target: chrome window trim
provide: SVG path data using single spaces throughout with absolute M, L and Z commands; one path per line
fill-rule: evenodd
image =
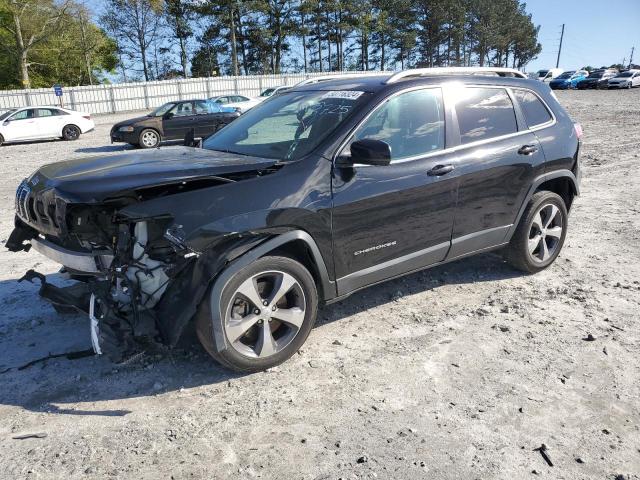
M 524 87 L 509 87 L 512 91 L 517 90 L 524 90 L 531 93 L 538 98 L 551 116 L 551 120 L 543 123 L 532 126 L 528 126 L 528 131 L 535 131 L 555 125 L 557 121 L 555 115 L 553 111 L 544 100 L 536 92 L 531 89 Z M 523 110 L 523 114 L 525 121 L 527 121 L 526 117 Z M 521 111 L 523 107 L 520 105 Z
M 426 86 L 415 86 L 397 91 L 386 97 L 355 126 L 346 138 L 340 145 L 333 157 L 333 162 L 342 153 L 347 144 L 352 140 L 354 135 L 362 125 L 368 121 L 370 117 L 386 104 L 391 99 L 403 94 L 418 90 L 439 89 L 441 92 L 441 97 L 444 108 L 443 114 L 444 118 L 445 140 L 445 148 L 417 156 L 410 157 L 399 159 L 395 161 L 391 161 L 390 165 L 414 160 L 417 158 L 423 158 L 440 153 L 446 150 L 446 131 L 447 127 L 446 122 L 446 99 L 444 90 L 442 85 L 432 86 L 431 84 Z M 374 165 L 354 164 L 353 167 L 370 167 Z
M 533 90 L 524 86 L 487 85 L 477 84 L 461 84 L 466 88 L 500 88 L 506 91 L 516 89 L 525 90 L 532 93 L 541 101 L 552 117 L 550 121 L 512 133 L 500 136 L 463 144 L 457 145 L 453 147 L 446 147 L 446 114 L 445 115 L 445 148 L 443 149 L 415 156 L 397 160 L 389 164 L 392 165 L 433 157 L 438 155 L 452 153 L 467 148 L 484 145 L 491 142 L 504 140 L 551 127 L 557 123 L 557 117 L 545 100 L 541 98 L 539 94 Z M 416 86 L 398 91 L 387 97 L 370 112 L 355 126 L 347 137 L 340 145 L 333 157 L 333 162 L 340 155 L 346 146 L 352 139 L 355 132 L 380 108 L 390 99 L 398 95 L 415 90 L 441 88 L 443 95 L 443 101 L 446 113 L 446 107 L 447 97 L 445 93 L 445 89 L 454 83 L 445 83 L 435 86 Z M 374 165 L 358 164 L 354 164 L 353 167 L 375 167 Z M 514 115 L 516 106 L 514 105 Z

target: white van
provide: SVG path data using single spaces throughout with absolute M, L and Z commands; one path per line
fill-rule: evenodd
M 536 79 L 545 82 L 549 82 L 564 72 L 564 70 L 560 68 L 552 68 L 550 69 L 539 70 L 536 74 Z

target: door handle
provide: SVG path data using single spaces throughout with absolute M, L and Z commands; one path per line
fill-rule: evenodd
M 449 164 L 450 165 L 437 165 L 428 171 L 427 174 L 430 176 L 441 176 L 446 174 L 449 173 L 454 170 L 454 166 Z
M 525 155 L 530 155 L 536 152 L 537 152 L 538 148 L 536 146 L 532 145 L 524 145 L 518 150 L 518 154 Z

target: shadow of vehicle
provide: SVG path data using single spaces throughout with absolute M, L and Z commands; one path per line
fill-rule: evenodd
M 0 405 L 19 406 L 28 410 L 73 415 L 123 416 L 129 414 L 128 410 L 105 410 L 77 409 L 77 403 L 128 399 L 205 385 L 220 384 L 242 376 L 219 366 L 207 355 L 197 341 L 193 329 L 187 330 L 178 347 L 170 350 L 159 347 L 152 348 L 125 365 L 115 365 L 106 358 L 94 355 L 84 356 L 71 360 L 63 354 L 84 351 L 90 348 L 88 319 L 82 314 L 61 315 L 37 295 L 38 286 L 14 280 L 0 281 L 0 302 L 5 313 L 0 323 Z M 522 275 L 509 267 L 495 254 L 485 254 L 419 272 L 363 290 L 338 303 L 324 307 L 319 313 L 316 329 L 350 315 L 383 305 L 397 298 L 399 289 L 402 297 L 436 289 L 443 285 L 495 281 Z M 49 280 L 58 284 L 65 282 L 53 274 Z M 456 300 L 451 298 L 452 307 Z

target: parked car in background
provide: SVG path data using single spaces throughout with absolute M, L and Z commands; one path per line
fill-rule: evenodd
M 636 86 L 640 86 L 640 70 L 627 70 L 608 80 L 608 88 L 625 88 L 629 89 Z
M 576 71 L 568 71 L 563 73 L 551 81 L 548 85 L 553 89 L 567 89 L 576 88 L 577 83 L 587 77 L 589 73 L 585 70 L 580 70 Z
M 560 68 L 553 68 L 551 69 L 546 69 L 540 70 L 534 75 L 534 79 L 544 82 L 549 82 L 560 75 L 565 71 Z
M 576 87 L 579 89 L 606 89 L 608 85 L 608 80 L 616 75 L 614 72 L 605 70 L 595 70 L 589 74 L 586 78 L 581 80 L 577 82 Z
M 237 118 L 241 114 L 230 108 L 202 99 L 169 102 L 159 107 L 147 115 L 126 120 L 116 124 L 111 128 L 110 137 L 112 142 L 123 142 L 143 148 L 151 148 L 159 146 L 162 141 L 183 139 L 189 130 L 194 129 L 195 137 L 204 138 L 212 134 Z
M 59 107 L 45 106 L 25 107 L 10 110 L 0 115 L 0 146 L 4 143 L 61 138 L 67 140 L 76 140 L 83 134 L 93 130 L 95 126 L 90 114 Z
M 278 86 L 274 87 L 270 87 L 266 89 L 260 94 L 259 99 L 263 100 L 267 98 L 290 89 L 292 87 L 286 86 Z
M 240 113 L 243 113 L 260 103 L 263 99 L 257 99 L 235 94 L 227 95 L 216 96 L 208 99 L 213 102 L 233 109 Z

